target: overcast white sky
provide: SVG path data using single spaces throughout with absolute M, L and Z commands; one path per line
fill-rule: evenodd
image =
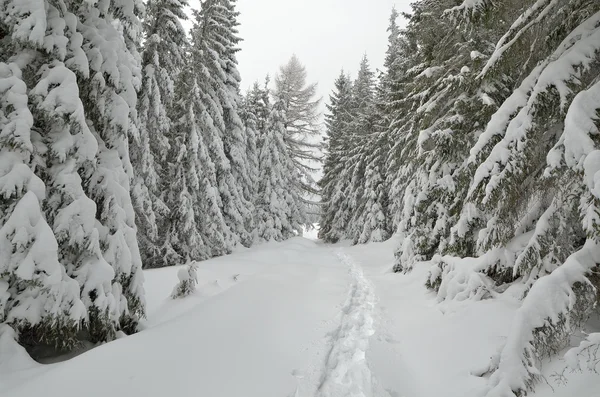
M 327 101 L 335 79 L 342 68 L 355 76 L 362 56 L 366 52 L 373 68 L 381 68 L 387 46 L 387 28 L 389 16 L 394 5 L 400 11 L 409 11 L 410 0 L 238 0 L 237 5 L 240 15 L 240 35 L 243 40 L 238 57 L 239 69 L 243 80 L 241 87 L 244 92 L 257 80 L 262 82 L 267 73 L 273 76 L 277 71 L 279 66 L 284 63 L 295 53 L 307 68 L 309 82 L 318 82 L 320 95 Z M 199 7 L 199 0 L 189 0 L 192 7 Z

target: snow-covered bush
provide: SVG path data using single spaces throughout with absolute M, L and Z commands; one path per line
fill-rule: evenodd
M 429 288 L 435 290 L 439 301 L 450 300 L 455 300 L 460 301 L 469 299 L 476 300 L 480 300 L 490 298 L 494 295 L 494 281 L 483 272 L 490 267 L 490 260 L 499 262 L 500 260 L 497 255 L 490 255 L 479 258 L 459 258 L 447 256 L 434 256 L 431 269 L 425 285 Z
M 179 279 L 179 283 L 175 287 L 172 293 L 171 297 L 174 299 L 183 298 L 191 294 L 195 291 L 198 282 L 197 275 L 197 265 L 194 261 L 185 266 L 180 268 L 177 274 Z

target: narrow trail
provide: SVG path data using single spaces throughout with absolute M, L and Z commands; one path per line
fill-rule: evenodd
M 313 384 L 311 393 L 304 387 L 298 387 L 294 397 L 379 397 L 390 396 L 378 384 L 369 367 L 366 356 L 369 346 L 369 340 L 376 332 L 375 314 L 377 299 L 373 285 L 365 276 L 360 264 L 340 248 L 335 252 L 342 264 L 346 266 L 351 277 L 348 296 L 341 309 L 341 319 L 338 327 L 330 333 L 329 350 L 325 352 L 323 368 L 319 371 L 317 379 L 311 379 Z

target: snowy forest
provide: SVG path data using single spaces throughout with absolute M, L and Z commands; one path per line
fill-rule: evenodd
M 366 54 L 355 70 L 342 70 L 328 99 L 323 123 L 318 92 L 299 57 L 293 56 L 274 75 L 243 89 L 236 56 L 241 44 L 236 0 L 204 0 L 190 13 L 187 0 L 0 0 L 0 375 L 3 356 L 22 348 L 33 358 L 55 355 L 145 332 L 146 305 L 145 278 L 153 269 L 177 267 L 177 282 L 172 284 L 171 300 L 196 295 L 203 262 L 245 249 L 293 239 L 314 226 L 327 247 L 345 242 L 357 246 L 391 241 L 395 248 L 393 263 L 386 264 L 392 277 L 404 277 L 425 268 L 423 286 L 437 303 L 515 300 L 516 307 L 500 346 L 481 368 L 472 368 L 472 376 L 483 380 L 485 397 L 520 397 L 534 392 L 546 379 L 541 364 L 560 357 L 571 371 L 600 371 L 600 185 L 600 77 L 600 3 L 596 0 L 415 0 L 408 12 L 390 11 L 384 68 L 373 69 Z M 318 396 L 351 396 L 322 390 Z M 363 275 L 350 270 L 360 286 Z

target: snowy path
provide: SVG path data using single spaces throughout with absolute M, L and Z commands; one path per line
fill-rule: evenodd
M 190 396 L 237 397 L 480 397 L 486 380 L 472 375 L 472 371 L 486 365 L 505 339 L 516 305 L 510 300 L 492 300 L 438 304 L 432 294 L 423 287 L 428 266 L 419 266 L 409 275 L 392 274 L 393 253 L 398 241 L 351 247 L 333 247 L 300 238 L 281 243 L 264 245 L 200 263 L 199 271 L 200 283 L 196 295 L 175 302 L 168 297 L 177 280 L 177 267 L 145 272 L 149 317 L 142 332 L 98 347 L 68 361 L 50 365 L 35 364 L 24 353 L 0 358 L 0 397 L 80 397 L 84 390 L 86 397 L 186 397 Z M 555 393 L 544 385 L 531 397 L 593 397 L 581 391 L 598 379 L 587 374 L 573 374 L 567 388 L 554 385 Z M 561 362 L 555 361 L 548 371 L 559 369 Z M 10 363 L 3 367 L 3 359 Z
M 330 248 L 305 239 L 297 238 L 281 244 L 269 244 L 201 263 L 199 271 L 200 283 L 198 294 L 179 301 L 167 299 L 176 281 L 177 268 L 146 272 L 149 309 L 147 329 L 139 333 L 96 348 L 69 361 L 51 365 L 34 367 L 16 374 L 0 374 L 0 396 L 27 397 L 36 395 L 76 397 L 85 389 L 87 397 L 121 396 L 142 397 L 188 396 L 193 395 L 216 397 L 287 397 L 296 389 L 297 381 L 294 371 L 324 357 L 329 340 L 328 335 L 338 324 L 336 320 L 352 279 L 347 268 Z
M 299 383 L 293 397 L 381 397 L 389 395 L 378 388 L 368 364 L 366 354 L 369 347 L 369 340 L 375 333 L 375 308 L 377 300 L 373 284 L 366 278 L 362 268 L 343 248 L 335 250 L 340 263 L 346 268 L 350 276 L 347 297 L 337 317 L 337 327 L 330 332 L 323 355 L 318 354 L 320 361 L 311 364 L 307 372 L 298 371 Z
M 374 396 L 374 388 L 373 377 L 365 356 L 369 346 L 369 338 L 375 333 L 374 314 L 376 302 L 376 297 L 373 285 L 365 276 L 363 270 L 360 265 L 341 249 L 338 249 L 337 255 L 342 263 L 348 267 L 352 280 L 348 298 L 342 309 L 342 317 L 340 326 L 332 336 L 331 349 L 327 358 L 322 380 L 318 389 L 317 397 L 341 397 L 345 396 L 368 397 Z

